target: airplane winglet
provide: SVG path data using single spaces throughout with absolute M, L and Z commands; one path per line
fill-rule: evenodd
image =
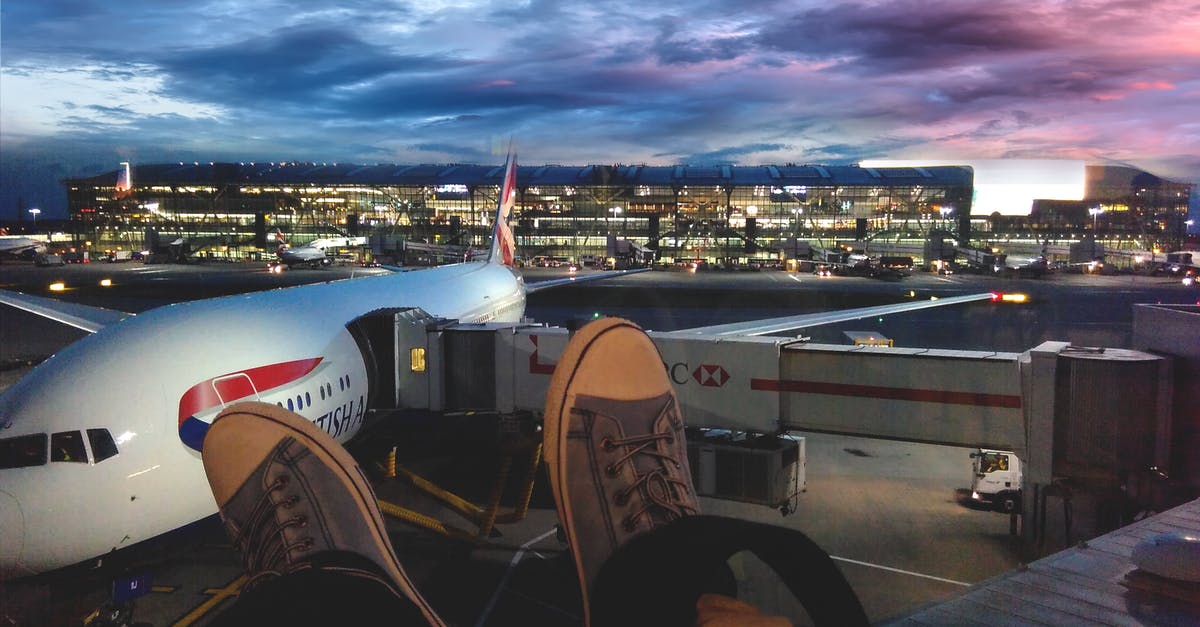
M 508 219 L 515 204 L 516 186 L 516 154 L 510 150 L 506 162 L 505 172 L 497 209 L 493 233 L 492 244 L 487 261 L 512 267 L 515 265 L 515 240 Z
M 4 304 L 92 333 L 133 315 L 125 312 L 73 303 L 69 303 L 53 299 L 16 292 L 0 290 L 0 303 Z

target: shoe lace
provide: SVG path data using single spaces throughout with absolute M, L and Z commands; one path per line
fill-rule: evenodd
M 655 513 L 660 513 L 667 521 L 698 513 L 696 508 L 681 498 L 691 490 L 690 483 L 673 477 L 668 468 L 681 469 L 682 465 L 676 456 L 660 452 L 657 445 L 659 441 L 673 443 L 675 435 L 668 430 L 654 433 L 620 438 L 606 436 L 601 439 L 601 445 L 607 452 L 625 448 L 625 453 L 606 467 L 606 471 L 610 477 L 615 477 L 625 464 L 630 464 L 634 471 L 635 481 L 615 494 L 615 501 L 620 506 L 627 505 L 635 491 L 641 495 L 641 507 L 630 513 L 624 518 L 622 524 L 627 532 L 633 531 L 641 517 L 651 518 Z M 640 455 L 649 456 L 657 462 L 649 472 L 638 473 L 635 457 Z M 673 406 L 673 401 L 669 399 L 657 416 L 654 424 L 667 424 L 660 420 Z
M 282 564 L 291 550 L 308 548 L 314 545 L 313 538 L 307 537 L 288 542 L 282 530 L 289 527 L 307 527 L 307 519 L 303 514 L 279 520 L 273 515 L 277 508 L 290 509 L 299 501 L 300 496 L 292 495 L 277 502 L 272 500 L 272 494 L 287 488 L 290 480 L 285 474 L 272 481 L 259 498 L 244 524 L 235 535 L 234 542 L 242 555 L 245 572 L 257 573 L 247 582 L 247 586 L 267 575 L 278 575 Z

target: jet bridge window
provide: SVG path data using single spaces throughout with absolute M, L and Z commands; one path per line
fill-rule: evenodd
M 119 451 L 110 433 L 107 429 L 88 429 L 87 432 L 89 442 L 96 463 L 117 455 Z
M 0 439 L 0 469 L 40 466 L 47 463 L 48 441 L 47 433 L 37 434 Z
M 51 462 L 88 462 L 82 434 L 79 430 L 69 432 L 61 432 L 53 434 L 51 438 Z

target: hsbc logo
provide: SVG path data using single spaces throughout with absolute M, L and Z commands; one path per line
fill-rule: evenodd
M 674 383 L 678 385 L 683 385 L 687 383 L 689 378 L 704 387 L 723 387 L 731 378 L 729 373 L 720 364 L 702 364 L 690 370 L 687 362 L 676 362 L 668 366 L 668 371 Z

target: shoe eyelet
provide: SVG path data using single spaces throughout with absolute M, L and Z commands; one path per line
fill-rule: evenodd
M 624 492 L 616 494 L 614 500 L 615 504 L 619 506 L 623 506 L 627 505 L 630 499 L 629 495 Z
M 633 532 L 635 528 L 635 525 L 633 520 L 629 518 L 623 518 L 622 523 L 623 529 L 627 532 Z
M 615 444 L 610 437 L 606 436 L 602 438 L 600 443 L 602 448 L 606 451 L 611 451 L 617 449 Z
M 618 473 L 616 466 L 612 465 L 608 465 L 606 468 L 606 473 L 608 477 L 613 478 L 617 477 Z

